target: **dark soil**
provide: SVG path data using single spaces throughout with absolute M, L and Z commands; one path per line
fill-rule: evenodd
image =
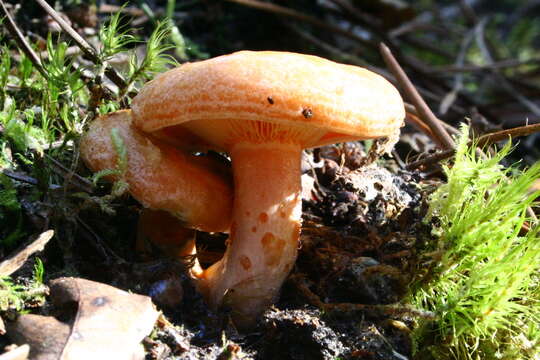
M 373 165 L 366 168 L 352 170 L 344 166 L 336 170 L 334 162 L 330 156 L 321 162 L 322 166 L 314 169 L 317 184 L 312 197 L 304 200 L 304 226 L 302 234 L 302 244 L 296 266 L 284 285 L 278 302 L 264 313 L 255 329 L 248 332 L 239 332 L 229 318 L 225 309 L 216 314 L 208 310 L 188 279 L 182 279 L 184 296 L 181 306 L 168 311 L 165 306 L 165 314 L 176 327 L 166 326 L 159 330 L 156 337 L 146 343 L 150 358 L 160 359 L 174 354 L 180 359 L 201 359 L 206 358 L 237 359 L 404 359 L 411 356 L 411 341 L 409 335 L 413 322 L 410 309 L 399 304 L 405 295 L 409 279 L 407 270 L 414 259 L 415 239 L 428 236 L 429 230 L 421 223 L 423 198 L 417 175 L 404 172 L 394 175 L 384 168 Z M 215 238 L 200 236 L 200 247 L 210 249 L 205 243 L 216 242 Z
M 255 328 L 247 332 L 238 331 L 228 316 L 227 309 L 221 309 L 217 313 L 210 311 L 185 274 L 190 260 L 166 259 L 158 252 L 144 261 L 132 250 L 136 235 L 137 214 L 141 206 L 127 199 L 128 206 L 117 208 L 116 215 L 105 217 L 91 209 L 81 209 L 80 216 L 86 220 L 83 226 L 59 228 L 64 237 L 78 240 L 67 248 L 72 257 L 58 256 L 67 252 L 56 243 L 48 245 L 44 257 L 50 280 L 65 275 L 76 275 L 151 296 L 168 320 L 157 325 L 154 336 L 144 341 L 148 359 L 164 359 L 174 357 L 180 359 L 403 359 L 411 357 L 411 342 L 409 333 L 413 325 L 412 310 L 400 304 L 406 294 L 416 240 L 429 237 L 429 228 L 422 223 L 426 197 L 418 174 L 397 170 L 393 159 L 380 162 L 386 166 L 365 164 L 369 158 L 358 144 L 328 147 L 304 154 L 304 221 L 298 260 L 283 288 L 276 304 L 265 312 Z M 226 235 L 198 233 L 198 246 L 201 260 L 207 265 L 219 259 L 225 248 Z M 26 266 L 15 275 L 31 277 L 32 267 Z M 39 202 L 33 204 L 36 215 L 47 205 Z M 47 306 L 34 311 L 46 313 Z

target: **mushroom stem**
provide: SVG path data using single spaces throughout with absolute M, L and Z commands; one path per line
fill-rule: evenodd
M 249 326 L 264 309 L 272 303 L 296 259 L 301 225 L 301 173 L 300 168 L 301 146 L 293 144 L 256 144 L 243 142 L 233 146 L 230 152 L 232 158 L 235 192 L 233 207 L 233 221 L 231 226 L 228 247 L 223 258 L 205 271 L 201 278 L 200 287 L 212 306 L 224 305 L 231 308 L 234 321 L 239 326 Z

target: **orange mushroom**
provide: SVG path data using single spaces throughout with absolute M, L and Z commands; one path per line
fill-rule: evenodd
M 196 63 L 186 64 L 162 74 L 145 86 L 132 102 L 134 126 L 150 136 L 166 139 L 167 143 L 181 147 L 187 133 L 195 134 L 204 147 L 228 152 L 232 158 L 234 182 L 234 196 L 229 242 L 224 257 L 201 274 L 198 286 L 214 308 L 224 303 L 232 308 L 233 319 L 241 326 L 250 325 L 266 306 L 274 301 L 282 284 L 295 262 L 301 225 L 300 162 L 302 149 L 343 141 L 397 136 L 405 114 L 402 100 L 396 89 L 383 78 L 365 69 L 336 63 L 313 56 L 281 52 L 254 52 L 244 51 Z M 161 197 L 173 193 L 174 176 L 165 178 L 166 190 L 160 188 Z M 165 159 L 140 152 L 149 168 Z M 164 201 L 168 211 L 179 211 L 170 201 Z M 144 136 L 134 129 L 132 134 L 143 142 Z M 145 180 L 144 184 L 157 191 L 156 186 Z M 142 166 L 142 159 L 132 166 Z M 141 192 L 148 192 L 141 183 Z M 175 141 L 175 134 L 180 134 L 180 139 Z M 213 202 L 223 201 L 219 196 Z
M 174 215 L 190 228 L 211 232 L 228 231 L 231 222 L 232 200 L 232 183 L 227 170 L 220 162 L 209 157 L 191 155 L 159 140 L 149 137 L 133 126 L 131 118 L 131 111 L 124 110 L 102 116 L 95 120 L 81 140 L 80 148 L 82 159 L 95 172 L 107 169 L 115 169 L 117 164 L 117 155 L 112 144 L 111 131 L 115 128 L 122 139 L 128 155 L 127 172 L 122 176 L 129 185 L 129 192 L 147 208 L 166 211 Z M 117 176 L 113 176 L 113 180 L 117 180 Z
M 193 257 L 192 275 L 200 275 L 201 269 L 195 255 L 195 229 L 210 232 L 226 232 L 230 228 L 232 209 L 232 182 L 230 169 L 211 157 L 189 155 L 185 150 L 191 151 L 195 143 L 198 147 L 205 146 L 186 130 L 182 132 L 184 141 L 182 150 L 167 144 L 167 140 L 151 138 L 137 130 L 132 124 L 131 111 L 120 111 L 97 118 L 81 140 L 81 155 L 86 164 L 94 171 L 117 168 L 117 155 L 112 144 L 111 133 L 115 128 L 124 143 L 128 156 L 126 173 L 121 176 L 129 185 L 129 192 L 146 207 L 139 219 L 137 246 L 138 250 L 143 250 L 147 238 L 155 245 L 170 256 L 177 257 Z M 111 180 L 118 180 L 118 175 L 114 175 Z M 183 138 L 177 133 L 176 140 Z

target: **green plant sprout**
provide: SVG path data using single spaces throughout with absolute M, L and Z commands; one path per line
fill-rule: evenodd
M 26 307 L 43 304 L 48 290 L 44 285 L 44 265 L 40 258 L 35 258 L 34 268 L 33 270 L 32 279 L 24 282 L 25 283 L 16 283 L 8 276 L 0 276 L 0 312 L 12 310 L 19 312 L 25 312 Z
M 127 85 L 123 93 L 129 93 L 137 80 L 146 81 L 152 78 L 157 73 L 165 70 L 170 65 L 176 65 L 175 59 L 166 53 L 174 47 L 173 45 L 165 41 L 171 32 L 170 22 L 166 21 L 167 22 L 158 23 L 155 29 L 149 38 L 147 42 L 145 55 L 140 62 L 136 56 L 136 55 L 131 56 L 129 64 L 128 77 Z
M 453 165 L 443 167 L 449 181 L 438 188 L 432 196 L 427 221 L 440 224 L 436 229 L 436 240 L 419 245 L 420 257 L 416 277 L 411 286 L 409 299 L 416 307 L 436 313 L 437 321 L 421 320 L 413 334 L 417 359 L 540 359 L 540 242 L 538 238 L 539 227 L 536 220 L 527 216 L 527 208 L 534 205 L 539 194 L 530 192 L 533 182 L 540 177 L 540 162 L 523 172 L 513 168 L 504 168 L 500 163 L 511 150 L 510 142 L 488 159 L 477 159 L 474 144 L 469 147 L 468 128 L 463 126 Z
M 112 144 L 117 155 L 117 166 L 113 169 L 105 169 L 96 173 L 93 178 L 93 183 L 96 184 L 104 176 L 114 176 L 118 177 L 118 180 L 114 182 L 111 192 L 112 198 L 121 196 L 127 191 L 129 186 L 125 179 L 125 173 L 127 172 L 128 162 L 128 156 L 126 147 L 116 128 L 113 128 L 110 135 Z
M 164 71 L 168 65 L 176 65 L 175 59 L 166 53 L 166 52 L 174 48 L 174 45 L 166 41 L 171 34 L 171 24 L 168 20 L 161 23 L 156 23 L 156 27 L 146 42 L 146 50 L 144 56 L 141 60 L 137 58 L 135 51 L 131 54 L 128 67 L 126 85 L 123 89 L 120 89 L 120 97 L 122 97 L 130 92 L 137 81 L 146 81 L 154 76 L 158 72 Z M 106 62 L 116 54 L 127 51 L 129 47 L 139 44 L 141 42 L 121 26 L 121 12 L 117 12 L 112 16 L 107 24 L 100 29 L 99 33 L 99 37 L 102 44 L 99 55 L 102 65 L 97 73 L 102 74 Z
M 100 54 L 99 58 L 103 61 L 108 60 L 115 55 L 126 50 L 127 47 L 136 41 L 135 37 L 121 26 L 121 11 L 119 11 L 110 17 L 109 21 L 99 29 L 99 37 L 101 45 Z
M 21 295 L 23 291 L 23 287 L 20 285 L 14 284 L 10 277 L 0 277 L 0 311 L 7 311 L 13 309 L 17 311 L 21 311 L 24 307 L 24 300 Z
M 86 200 L 85 201 L 98 204 L 102 211 L 111 215 L 116 214 L 111 202 L 115 199 L 123 195 L 129 189 L 129 185 L 125 178 L 128 166 L 128 156 L 127 149 L 121 137 L 118 132 L 117 128 L 112 128 L 110 135 L 112 144 L 117 156 L 116 168 L 110 169 L 104 169 L 94 174 L 93 179 L 93 184 L 97 185 L 98 181 L 103 177 L 109 176 L 113 176 L 117 179 L 113 184 L 110 194 L 105 195 L 100 197 L 96 196 L 92 196 L 87 193 L 76 193 L 72 196 L 79 198 Z
M 40 258 L 36 257 L 35 259 L 33 275 L 33 281 L 38 284 L 42 285 L 44 282 L 44 275 L 45 271 L 43 262 Z

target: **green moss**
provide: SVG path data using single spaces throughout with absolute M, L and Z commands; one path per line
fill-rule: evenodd
M 454 164 L 444 168 L 449 181 L 433 194 L 428 219 L 441 225 L 433 232 L 439 234 L 434 241 L 422 245 L 419 250 L 421 257 L 417 270 L 417 276 L 411 287 L 410 300 L 417 307 L 434 312 L 438 320 L 433 321 L 423 320 L 413 334 L 418 358 L 435 359 L 529 359 L 539 354 L 540 292 L 539 276 L 540 264 L 540 243 L 538 239 L 538 225 L 527 216 L 527 207 L 532 206 L 538 194 L 531 194 L 529 190 L 534 181 L 540 177 L 540 162 L 522 173 L 514 168 L 505 168 L 499 163 L 511 150 L 510 143 L 489 159 L 478 159 L 473 146 L 468 146 L 469 140 L 465 135 L 460 138 Z M 528 232 L 522 231 L 526 221 L 531 228 Z M 469 131 L 463 128 L 464 135 Z
M 48 289 L 43 285 L 44 267 L 42 262 L 39 258 L 35 258 L 34 270 L 32 278 L 20 283 L 16 283 L 8 276 L 0 276 L 0 312 L 12 311 L 23 312 L 28 308 L 37 306 L 44 303 L 46 294 L 48 293 Z
M 33 231 L 27 222 L 29 212 L 45 213 L 58 227 L 65 228 L 64 224 L 73 222 L 74 215 L 88 203 L 81 204 L 81 197 L 109 214 L 113 212 L 112 201 L 122 202 L 117 197 L 126 192 L 127 184 L 121 177 L 113 186 L 108 196 L 100 193 L 73 193 L 82 189 L 74 185 L 71 173 L 90 176 L 81 169 L 78 151 L 78 139 L 89 122 L 98 115 L 127 107 L 140 86 L 157 73 L 176 63 L 169 53 L 172 47 L 168 39 L 170 25 L 167 21 L 157 25 L 146 40 L 136 37 L 137 32 L 127 26 L 119 10 L 98 32 L 100 45 L 96 51 L 97 60 L 93 63 L 78 61 L 80 54 L 70 55 L 70 44 L 63 41 L 64 37 L 49 35 L 46 42 L 46 54 L 40 61 L 45 75 L 38 71 L 34 63 L 20 51 L 17 57 L 10 56 L 15 52 L 16 43 L 4 37 L 0 46 L 0 172 L 10 171 L 31 181 L 8 179 L 3 174 L 0 180 L 0 246 L 9 250 L 14 248 Z M 117 70 L 126 83 L 124 87 L 105 86 L 104 75 L 108 62 L 118 53 L 126 53 L 130 58 L 127 68 Z M 121 176 L 125 171 L 127 156 L 126 151 L 117 135 L 111 134 L 120 160 L 118 168 L 108 171 Z M 144 42 L 146 46 L 144 56 L 137 60 L 134 49 Z M 22 203 L 32 204 L 32 208 L 19 208 Z M 64 191 L 53 191 L 61 187 Z

